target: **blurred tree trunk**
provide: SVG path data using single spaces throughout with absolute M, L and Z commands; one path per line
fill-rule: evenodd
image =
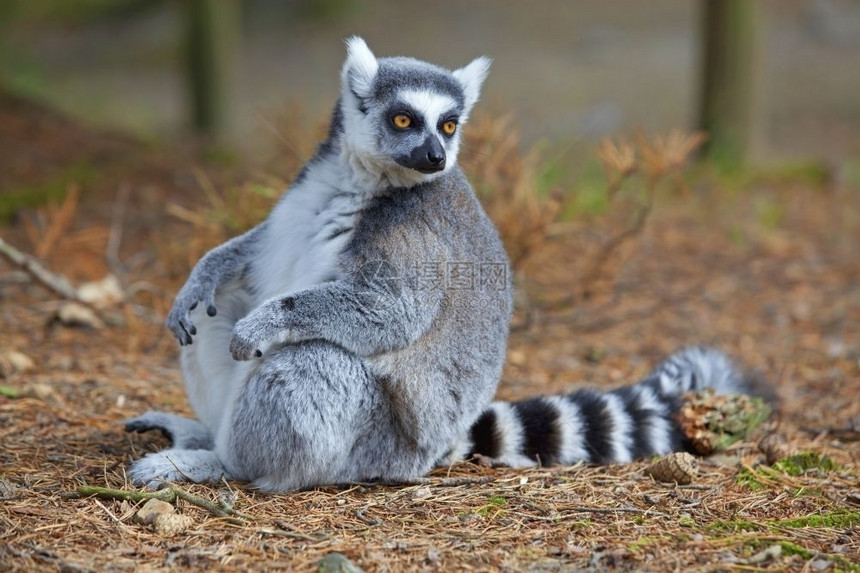
M 740 167 L 746 160 L 751 142 L 754 122 L 754 77 L 756 70 L 757 52 L 756 29 L 758 6 L 758 0 L 703 0 L 702 43 L 702 79 L 699 110 L 699 128 L 708 132 L 709 138 L 703 148 L 703 155 L 727 168 Z
M 185 20 L 187 77 L 189 85 L 190 101 L 193 128 L 202 134 L 220 135 L 225 128 L 230 88 L 230 79 L 234 52 L 240 32 L 240 13 L 239 0 L 182 0 Z

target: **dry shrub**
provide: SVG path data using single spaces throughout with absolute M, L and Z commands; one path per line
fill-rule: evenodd
M 537 187 L 539 178 L 540 158 L 535 148 L 523 154 L 520 148 L 519 133 L 511 115 L 494 116 L 478 114 L 468 126 L 460 162 L 477 192 L 487 212 L 498 228 L 515 269 L 520 270 L 531 255 L 535 253 L 547 239 L 549 226 L 558 218 L 561 206 L 560 195 L 556 193 L 542 194 Z
M 211 248 L 253 227 L 265 218 L 286 186 L 285 182 L 272 177 L 263 183 L 247 183 L 237 186 L 228 186 L 222 190 L 218 190 L 200 169 L 195 169 L 194 173 L 205 196 L 205 203 L 195 209 L 190 209 L 173 202 L 166 206 L 167 214 L 192 226 L 194 231 L 189 233 L 187 242 L 164 241 L 160 247 L 164 260 L 176 262 L 177 268 L 171 270 L 171 274 L 185 275 L 192 266 Z
M 34 253 L 37 258 L 44 259 L 51 253 L 58 242 L 68 231 L 72 225 L 76 214 L 80 196 L 80 188 L 76 185 L 70 185 L 66 195 L 62 202 L 58 204 L 55 200 L 51 199 L 46 206 L 37 210 L 35 220 L 25 219 L 24 224 L 25 229 L 34 247 Z
M 601 142 L 597 155 L 606 177 L 605 208 L 599 213 L 576 210 L 583 188 L 545 190 L 540 188 L 541 173 L 548 168 L 537 148 L 521 151 L 518 131 L 510 115 L 495 116 L 478 115 L 469 126 L 461 161 L 488 213 L 498 227 L 515 269 L 520 274 L 535 277 L 556 271 L 565 273 L 571 291 L 560 304 L 567 305 L 612 292 L 618 276 L 646 225 L 652 210 L 656 188 L 666 179 L 680 180 L 680 170 L 691 154 L 704 140 L 704 134 L 690 134 L 675 130 L 667 134 L 648 137 L 640 133 L 613 141 L 607 138 Z M 545 248 L 551 241 L 563 241 L 572 260 L 565 261 L 561 270 L 558 259 L 544 260 L 543 254 L 558 251 Z
M 66 194 L 61 201 L 51 200 L 31 213 L 27 213 L 22 220 L 22 225 L 30 243 L 33 255 L 74 282 L 81 282 L 100 279 L 109 271 L 104 254 L 109 238 L 109 229 L 104 226 L 91 226 L 75 229 L 78 217 L 81 193 L 79 185 L 70 184 Z
M 602 140 L 597 154 L 607 181 L 606 197 L 608 206 L 600 216 L 587 217 L 568 223 L 567 229 L 573 233 L 559 233 L 560 237 L 570 237 L 572 251 L 580 254 L 570 271 L 577 279 L 572 284 L 572 292 L 568 302 L 572 303 L 611 293 L 618 276 L 643 231 L 652 212 L 656 190 L 661 183 L 667 180 L 681 181 L 680 176 L 681 169 L 694 150 L 704 142 L 705 136 L 701 133 L 688 134 L 674 129 L 666 135 L 657 135 L 649 138 L 640 132 L 632 137 L 622 137 L 613 142 L 609 137 Z

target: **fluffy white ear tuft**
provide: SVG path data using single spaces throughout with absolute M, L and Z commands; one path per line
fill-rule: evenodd
M 491 61 L 488 57 L 480 56 L 464 67 L 454 71 L 453 74 L 463 87 L 465 98 L 465 105 L 467 112 L 479 98 L 481 87 L 489 72 Z
M 346 40 L 347 50 L 347 57 L 342 70 L 341 77 L 343 89 L 350 91 L 359 97 L 370 97 L 372 84 L 378 70 L 378 62 L 364 40 L 356 35 Z

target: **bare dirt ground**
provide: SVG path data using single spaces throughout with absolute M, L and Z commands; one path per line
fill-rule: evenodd
M 217 191 L 256 176 L 222 164 L 195 168 L 194 155 L 178 149 L 151 149 L 113 135 L 90 131 L 38 108 L 4 97 L 0 103 L 0 193 L 80 187 L 78 206 L 27 208 L 0 228 L 0 237 L 29 252 L 41 251 L 49 267 L 78 284 L 116 271 L 129 298 L 104 312 L 106 328 L 69 327 L 55 322 L 59 301 L 11 265 L 0 264 L 0 346 L 3 394 L 0 398 L 0 570 L 306 570 L 327 554 L 338 551 L 367 571 L 446 570 L 860 571 L 860 257 L 860 194 L 835 180 L 813 181 L 771 174 L 738 183 L 704 176 L 689 188 L 664 193 L 610 289 L 586 300 L 572 298 L 584 254 L 577 239 L 590 220 L 554 224 L 520 273 L 521 302 L 499 393 L 504 399 L 571 390 L 585 383 L 607 388 L 641 377 L 666 354 L 688 343 L 713 343 L 772 381 L 782 404 L 766 428 L 718 456 L 703 460 L 692 485 L 661 484 L 642 473 L 649 463 L 514 470 L 463 463 L 433 473 L 427 482 L 401 486 L 351 485 L 280 495 L 260 494 L 237 483 L 182 487 L 217 504 L 227 503 L 250 519 L 221 518 L 190 502 L 177 500 L 176 511 L 190 518 L 184 530 L 169 535 L 133 521 L 140 503 L 75 495 L 81 486 L 102 486 L 135 492 L 124 475 L 127 462 L 168 443 L 161 436 L 123 434 L 122 420 L 153 407 L 190 415 L 181 384 L 175 342 L 161 325 L 172 296 L 196 256 L 218 238 L 200 229 L 226 226 L 201 216 L 195 205 L 218 203 Z M 810 468 L 769 464 L 755 444 L 770 431 L 786 436 L 788 451 L 818 454 Z

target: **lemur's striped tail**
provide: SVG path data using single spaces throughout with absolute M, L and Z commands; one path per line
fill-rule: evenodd
M 494 401 L 471 428 L 468 444 L 464 444 L 463 450 L 488 457 L 497 463 L 517 467 L 559 464 L 571 464 L 581 461 L 601 463 L 623 462 L 684 449 L 684 438 L 674 418 L 685 392 L 712 388 L 718 393 L 756 393 L 752 383 L 721 352 L 706 348 L 688 348 L 674 354 L 656 368 L 652 374 L 640 382 L 608 392 L 581 390 L 565 396 L 540 397 L 512 403 Z

